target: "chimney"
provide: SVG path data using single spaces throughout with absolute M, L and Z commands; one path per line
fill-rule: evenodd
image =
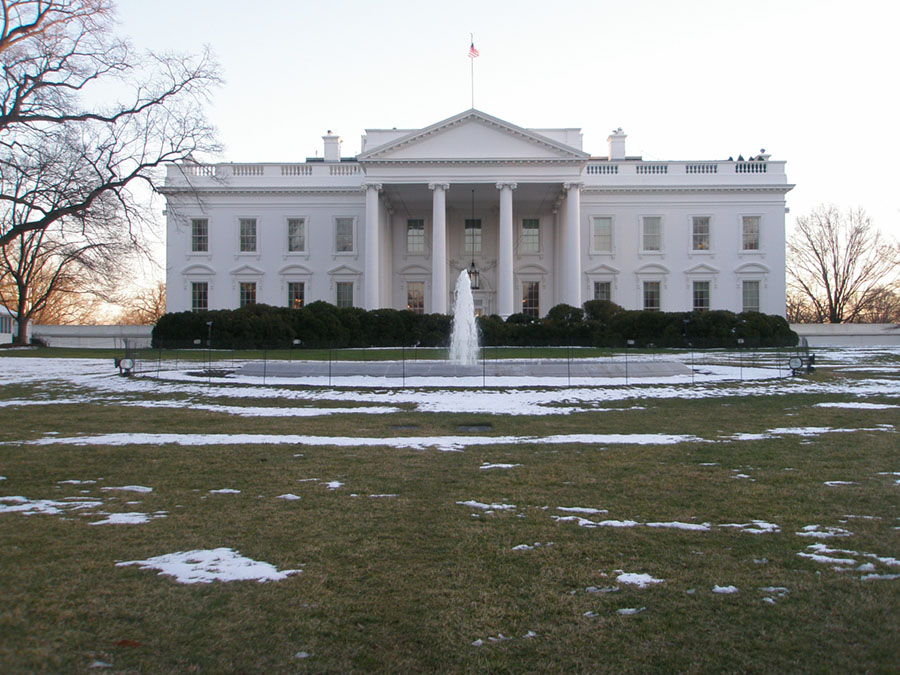
M 626 158 L 625 149 L 625 140 L 627 136 L 620 127 L 613 131 L 610 135 L 607 140 L 609 144 L 609 160 L 623 160 Z
M 324 142 L 324 160 L 327 162 L 339 162 L 341 157 L 341 141 L 340 137 L 333 134 L 331 130 L 328 130 L 327 135 L 322 137 Z

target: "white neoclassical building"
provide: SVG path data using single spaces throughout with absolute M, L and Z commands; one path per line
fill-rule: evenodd
M 172 311 L 232 308 L 254 302 L 294 307 L 320 299 L 339 305 L 446 313 L 451 306 L 455 279 L 464 268 L 477 270 L 476 312 L 504 316 L 520 312 L 540 317 L 559 302 L 577 306 L 590 299 L 608 299 L 626 308 L 683 311 L 702 309 L 752 310 L 785 315 L 785 194 L 790 190 L 783 163 L 763 154 L 744 160 L 648 161 L 625 154 L 626 135 L 619 128 L 610 135 L 607 155 L 596 157 L 584 151 L 579 128 L 526 129 L 472 109 L 421 129 L 366 129 L 358 157 L 340 157 L 341 138 L 329 132 L 324 138 L 324 156 L 293 163 L 169 165 L 164 192 L 167 199 L 167 310 Z

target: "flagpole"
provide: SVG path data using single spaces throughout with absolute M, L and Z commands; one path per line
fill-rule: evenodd
M 471 76 L 470 80 L 471 82 L 471 108 L 474 109 L 474 59 L 470 54 L 471 70 Z M 474 35 L 470 32 L 470 44 L 474 46 Z

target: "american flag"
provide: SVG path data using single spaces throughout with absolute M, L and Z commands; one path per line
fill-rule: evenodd
M 479 56 L 479 52 L 478 51 L 475 47 L 473 41 L 470 45 L 470 49 L 468 53 L 468 56 L 473 59 Z

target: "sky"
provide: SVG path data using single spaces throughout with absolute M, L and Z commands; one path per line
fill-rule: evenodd
M 788 180 L 797 186 L 788 195 L 788 225 L 820 204 L 864 208 L 881 230 L 900 240 L 900 203 L 893 197 L 900 180 L 896 71 L 900 4 L 885 1 L 781 0 L 570 0 L 562 4 L 529 0 L 457 0 L 451 4 L 420 0 L 332 0 L 324 3 L 307 0 L 118 0 L 119 31 L 141 49 L 197 52 L 208 44 L 222 67 L 225 84 L 215 92 L 208 113 L 226 150 L 215 161 L 294 162 L 322 153 L 322 136 L 330 129 L 343 138 L 343 156 L 357 155 L 365 128 L 422 128 L 472 107 L 470 33 L 481 55 L 474 61 L 474 108 L 526 128 L 581 127 L 586 152 L 605 157 L 609 132 L 621 126 L 628 135 L 626 152 L 652 160 L 708 160 L 757 154 L 763 148 L 776 160 L 785 160 Z

